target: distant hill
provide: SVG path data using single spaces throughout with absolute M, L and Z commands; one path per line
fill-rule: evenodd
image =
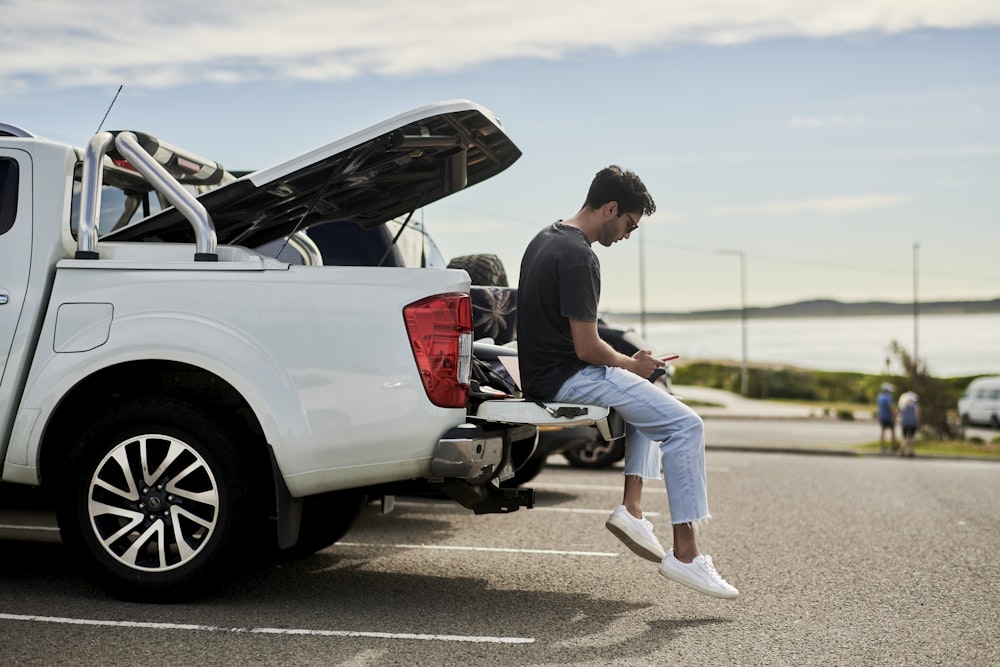
M 852 303 L 846 303 L 830 299 L 818 299 L 771 307 L 747 307 L 747 317 L 756 319 L 765 318 L 814 317 L 904 315 L 913 314 L 913 303 L 904 303 L 877 301 Z M 918 314 L 951 314 L 1000 313 L 1000 298 L 990 300 L 976 301 L 922 302 L 918 304 Z M 668 312 L 646 312 L 646 321 L 740 318 L 741 308 L 672 313 Z M 639 313 L 614 312 L 608 314 L 612 319 L 626 320 L 639 319 Z

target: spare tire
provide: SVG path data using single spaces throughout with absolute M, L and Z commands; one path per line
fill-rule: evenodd
M 464 269 L 470 276 L 472 285 L 508 287 L 508 279 L 502 262 L 496 254 L 475 254 L 453 258 L 448 264 L 447 268 L 456 269 Z

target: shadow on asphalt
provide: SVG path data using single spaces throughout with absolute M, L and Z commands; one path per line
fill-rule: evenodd
M 116 601 L 91 584 L 61 544 L 0 541 L 0 589 L 3 601 L 0 612 L 79 616 L 66 610 L 86 601 L 86 618 L 179 622 L 226 628 L 276 627 L 437 636 L 444 633 L 462 637 L 496 637 L 526 641 L 503 645 L 504 662 L 510 664 L 618 662 L 631 659 L 640 663 L 659 653 L 687 627 L 727 624 L 731 620 L 713 617 L 651 620 L 639 635 L 608 635 L 612 625 L 656 605 L 577 591 L 520 589 L 513 581 L 509 588 L 499 588 L 487 578 L 452 573 L 443 561 L 436 572 L 433 557 L 416 572 L 377 571 L 378 554 L 367 550 L 356 556 L 327 550 L 301 560 L 260 567 L 194 602 L 159 605 Z M 483 643 L 471 642 L 420 642 L 420 655 L 425 664 L 456 664 L 456 660 L 482 661 L 490 650 Z M 430 540 L 452 529 L 446 522 L 403 516 L 394 518 L 394 535 L 418 530 Z M 348 644 L 338 638 L 339 657 L 378 643 L 365 637 Z M 462 567 L 475 567 L 474 554 Z

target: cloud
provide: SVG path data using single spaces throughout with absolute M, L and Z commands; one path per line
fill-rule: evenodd
M 711 208 L 709 212 L 715 215 L 726 216 L 780 216 L 798 214 L 840 215 L 870 210 L 904 205 L 912 201 L 912 196 L 896 194 L 875 194 L 858 196 L 841 196 L 804 200 L 770 202 L 740 206 Z
M 131 87 L 160 88 L 199 82 L 237 83 L 254 80 L 338 81 L 366 75 L 398 77 L 460 70 L 493 61 L 512 58 L 560 59 L 590 49 L 629 53 L 676 43 L 734 44 L 785 36 L 827 37 L 864 32 L 893 33 L 921 28 L 959 28 L 1000 24 L 1000 4 L 989 0 L 875 0 L 864 3 L 830 3 L 823 0 L 705 0 L 695 3 L 684 0 L 621 0 L 611 5 L 583 0 L 508 0 L 502 3 L 479 3 L 466 0 L 350 0 L 265 0 L 174 0 L 170 2 L 123 0 L 0 0 L 0 89 L 9 93 L 36 87 L 71 87 L 127 83 Z

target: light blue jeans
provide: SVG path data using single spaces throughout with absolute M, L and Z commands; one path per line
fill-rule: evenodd
M 637 475 L 645 479 L 660 479 L 661 466 L 668 499 L 672 524 L 701 522 L 709 518 L 704 451 L 704 426 L 700 417 L 690 408 L 647 380 L 621 368 L 599 366 L 587 366 L 566 381 L 554 398 L 559 402 L 591 404 L 614 408 L 626 420 L 624 475 Z

